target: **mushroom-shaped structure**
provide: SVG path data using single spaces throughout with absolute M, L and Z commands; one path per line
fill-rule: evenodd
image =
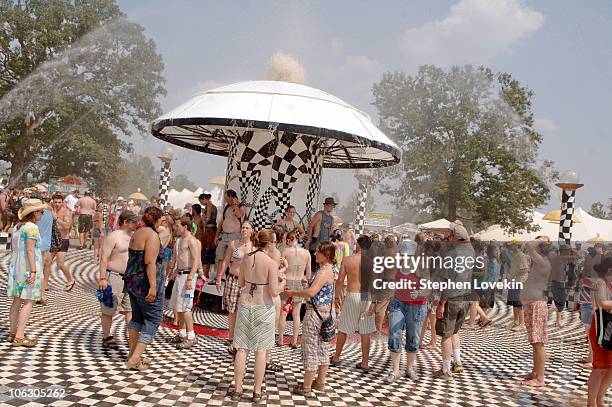
M 400 159 L 400 149 L 372 123 L 367 115 L 328 93 L 302 85 L 278 81 L 251 81 L 229 85 L 202 93 L 157 119 L 152 123 L 152 133 L 155 137 L 186 148 L 228 157 L 225 188 L 238 190 L 241 201 L 256 212 L 251 218 L 256 227 L 269 226 L 277 213 L 284 211 L 291 200 L 302 217 L 310 218 L 320 192 L 321 168 L 356 168 L 379 167 L 396 164 Z

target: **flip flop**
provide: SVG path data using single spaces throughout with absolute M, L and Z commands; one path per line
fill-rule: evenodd
M 330 360 L 329 364 L 334 367 L 336 367 L 340 365 L 340 361 L 338 360 L 339 361 L 334 361 L 332 356 L 331 358 L 330 356 Z
M 359 369 L 365 372 L 369 371 L 370 369 L 369 367 L 367 368 L 362 367 L 362 365 L 360 361 L 359 363 L 355 365 L 355 368 Z
M 74 280 L 71 284 L 67 284 L 64 291 L 66 292 L 70 292 L 72 290 L 76 283 L 76 280 Z

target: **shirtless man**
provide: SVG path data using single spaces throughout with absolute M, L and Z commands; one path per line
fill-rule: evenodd
M 334 226 L 333 217 L 331 214 L 336 205 L 335 200 L 331 197 L 327 197 L 324 202 L 324 208 L 322 211 L 318 211 L 313 217 L 309 223 L 307 230 L 307 235 L 306 248 L 311 252 L 311 261 L 313 265 L 316 265 L 315 252 L 319 242 L 330 240 Z
M 170 269 L 174 275 L 175 282 L 173 288 L 170 303 L 170 308 L 176 310 L 179 329 L 179 333 L 170 341 L 180 349 L 184 349 L 191 348 L 196 342 L 196 338 L 193 326 L 192 308 L 195 288 L 195 284 L 194 280 L 197 272 L 201 270 L 200 243 L 191 233 L 191 220 L 183 216 L 179 221 L 175 223 L 174 229 L 177 239 L 174 248 Z
M 226 190 L 225 197 L 226 205 L 223 210 L 219 224 L 216 233 L 214 242 L 217 247 L 215 252 L 216 264 L 216 273 L 222 273 L 225 271 L 221 269 L 221 263 L 225 257 L 228 245 L 233 241 L 240 238 L 241 225 L 245 219 L 245 212 L 244 207 L 240 204 L 235 190 Z
M 525 322 L 528 340 L 533 349 L 533 368 L 531 373 L 527 374 L 524 378 L 523 384 L 532 387 L 542 387 L 546 385 L 544 379 L 546 355 L 545 348 L 548 338 L 546 329 L 548 313 L 547 299 L 545 293 L 549 286 L 549 281 L 552 267 L 548 256 L 551 249 L 550 239 L 546 236 L 541 236 L 527 244 L 527 253 L 531 260 L 531 268 L 523 289 L 520 294 L 520 301 L 523 305 Z
M 67 282 L 65 287 L 65 291 L 69 291 L 74 287 L 75 281 L 70 271 L 64 262 L 66 254 L 69 248 L 69 241 L 73 218 L 72 212 L 69 210 L 61 194 L 55 194 L 52 199 L 52 205 L 54 214 L 62 239 L 62 243 L 58 250 L 56 251 L 52 249 L 45 258 L 44 261 L 45 275 L 49 277 L 53 261 L 56 260 L 57 267 L 61 270 L 65 277 Z
M 335 355 L 330 360 L 331 366 L 337 366 L 340 362 L 340 357 L 348 335 L 359 331 L 361 340 L 362 360 L 356 367 L 365 371 L 369 370 L 370 335 L 376 331 L 374 313 L 370 308 L 371 302 L 367 292 L 362 292 L 361 285 L 361 251 L 370 249 L 371 241 L 369 237 L 363 235 L 358 238 L 355 253 L 343 259 L 336 286 L 342 286 L 346 276 L 347 282 L 347 293 L 343 304 L 340 304 L 341 300 L 339 290 L 335 290 L 335 301 L 337 310 L 342 306 L 342 311 L 338 319 L 338 332 Z
M 81 250 L 85 249 L 87 244 L 88 236 L 92 229 L 93 225 L 93 217 L 97 209 L 97 203 L 91 196 L 91 192 L 87 191 L 84 196 L 78 200 L 75 206 L 75 210 L 79 212 L 78 227 L 80 246 Z
M 288 263 L 286 275 L 286 287 L 290 290 L 301 290 L 311 276 L 311 260 L 310 253 L 306 250 L 298 247 L 298 237 L 296 231 L 292 231 L 286 234 L 286 247 L 282 254 Z M 300 312 L 303 299 L 300 297 L 295 297 L 292 301 L 293 338 L 290 346 L 294 349 L 297 348 L 297 342 L 300 325 Z M 284 333 L 286 322 L 287 312 L 283 305 L 278 324 L 278 333 Z M 288 299 L 284 292 L 280 294 L 282 304 L 285 304 Z M 282 344 L 282 335 L 281 337 L 281 346 Z
M 112 290 L 113 304 L 111 308 L 101 303 L 101 322 L 103 334 L 103 347 L 113 349 L 118 349 L 118 345 L 111 334 L 112 322 L 113 317 L 119 312 L 124 315 L 126 326 L 131 321 L 131 308 L 130 299 L 128 293 L 123 291 L 124 286 L 123 275 L 126 269 L 128 261 L 128 251 L 131 235 L 136 229 L 139 218 L 132 212 L 128 211 L 124 211 L 121 215 L 118 220 L 119 229 L 113 232 L 105 239 L 104 244 L 101 250 L 99 272 L 99 290 L 106 290 L 110 283 Z

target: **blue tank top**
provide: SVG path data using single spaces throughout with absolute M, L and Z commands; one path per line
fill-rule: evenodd
M 322 214 L 319 233 L 318 242 L 326 241 L 330 240 L 331 227 L 333 222 L 333 218 L 331 214 L 322 211 L 321 214 Z
M 334 292 L 334 284 L 324 284 L 320 291 L 311 298 L 306 301 L 315 306 L 320 306 L 331 305 L 333 300 Z M 308 287 L 310 287 L 315 279 L 318 272 L 317 270 L 311 277 L 308 283 Z

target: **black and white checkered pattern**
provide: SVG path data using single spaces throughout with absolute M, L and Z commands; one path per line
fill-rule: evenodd
M 272 199 L 273 191 L 271 186 L 265 192 L 262 197 L 259 201 L 255 210 L 255 214 L 251 220 L 254 228 L 256 230 L 263 228 L 271 228 L 272 224 L 271 220 L 267 213 L 267 209 L 269 206 Z
M 366 209 L 367 204 L 368 186 L 368 182 L 365 180 L 359 180 L 358 191 L 358 196 L 357 211 L 355 223 L 355 230 L 357 237 L 364 233 L 364 228 Z
M 561 211 L 559 225 L 559 242 L 563 241 L 565 244 L 570 245 L 571 241 L 571 228 L 573 223 L 572 219 L 574 211 L 575 195 L 575 190 L 568 191 L 563 189 L 562 194 Z
M 261 167 L 271 166 L 271 160 L 276 144 L 276 140 L 262 137 L 256 137 L 259 133 L 249 131 L 242 134 L 236 149 L 236 156 L 238 159 L 235 164 L 238 174 L 241 202 L 252 208 L 257 205 L 261 184 Z
M 226 177 L 224 190 L 226 191 L 229 189 L 230 177 L 235 167 L 237 160 L 237 153 L 238 137 L 234 137 L 230 139 L 228 150 L 228 157 L 226 171 Z
M 253 359 L 249 359 L 245 380 L 245 396 L 240 403 L 232 403 L 226 394 L 233 381 L 233 364 L 221 340 L 215 336 L 198 335 L 196 345 L 188 350 L 179 350 L 165 342 L 177 332 L 163 325 L 145 354 L 152 359 L 152 366 L 145 372 L 127 371 L 122 364 L 128 350 L 122 316 L 115 317 L 113 333 L 121 349 L 108 350 L 101 347 L 101 333 L 98 304 L 95 297 L 97 267 L 91 264 L 91 251 L 68 251 L 66 262 L 78 282 L 70 294 L 63 291 L 65 280 L 62 273 L 54 267 L 51 274 L 48 306 L 36 306 L 32 312 L 26 333 L 41 342 L 33 349 L 13 348 L 6 340 L 8 326 L 6 317 L 0 319 L 0 405 L 57 406 L 164 406 L 220 406 L 225 405 L 248 406 L 253 383 Z M 549 319 L 548 328 L 546 387 L 537 390 L 520 385 L 520 376 L 532 369 L 532 352 L 524 331 L 511 332 L 505 327 L 512 319 L 512 308 L 499 301 L 489 314 L 494 324 L 486 329 L 461 330 L 461 357 L 465 370 L 448 382 L 432 379 L 432 372 L 442 367 L 439 350 L 420 350 L 417 355 L 418 383 L 402 378 L 391 386 L 382 380 L 392 367 L 385 337 L 374 337 L 371 344 L 370 371 L 366 373 L 353 367 L 360 359 L 359 343 L 351 335 L 344 349 L 340 367 L 330 367 L 326 380 L 327 390 L 306 398 L 292 394 L 289 388 L 303 379 L 300 349 L 293 350 L 287 346 L 272 349 L 272 360 L 283 366 L 282 373 L 267 372 L 264 379 L 268 406 L 490 406 L 508 407 L 529 406 L 586 406 L 587 380 L 591 370 L 576 361 L 587 354 L 584 331 L 576 312 L 561 312 L 562 328 L 554 328 L 554 318 Z M 66 391 L 64 399 L 40 398 L 29 402 L 24 399 L 9 398 L 7 388 L 47 388 L 54 385 L 64 387 Z M 212 328 L 227 329 L 227 317 L 197 310 L 195 320 Z M 0 287 L 6 284 L 8 256 L 0 254 Z M 0 293 L 0 304 L 4 315 L 8 314 L 8 298 Z M 605 401 L 609 405 L 612 401 L 609 395 Z M 401 371 L 406 367 L 402 357 Z
M 299 176 L 308 173 L 308 163 L 310 163 L 312 156 L 308 144 L 311 138 L 308 138 L 289 133 L 283 133 L 279 143 L 275 151 L 272 167 L 272 173 L 271 184 L 277 209 L 285 210 L 290 203 L 291 192 Z M 296 175 L 297 171 L 301 174 Z
M 9 233 L 5 232 L 0 232 L 0 252 L 10 251 L 11 247 L 11 236 Z
M 228 175 L 226 179 L 227 189 L 232 179 L 238 178 L 241 201 L 254 212 L 253 216 L 248 215 L 256 227 L 268 227 L 272 225 L 272 218 L 271 213 L 279 210 L 284 211 L 291 202 L 291 197 L 296 184 L 303 175 L 309 174 L 307 200 L 313 214 L 313 201 L 318 197 L 323 159 L 319 155 L 320 149 L 314 138 L 271 130 L 270 132 L 259 132 L 247 131 L 239 135 L 230 147 L 230 152 L 228 160 Z M 263 196 L 258 196 L 262 188 L 267 188 Z M 263 178 L 268 176 L 267 166 L 269 170 L 269 183 Z
M 306 198 L 305 217 L 305 221 L 308 222 L 314 214 L 316 210 L 315 208 L 318 200 L 321 187 L 321 182 L 323 159 L 324 159 L 323 152 L 318 143 L 312 140 L 309 147 L 311 154 L 311 159 L 308 165 L 309 180 Z
M 162 165 L 160 175 L 160 185 L 159 190 L 160 206 L 162 210 L 165 209 L 166 204 L 168 201 L 169 183 L 171 171 L 171 161 L 162 159 Z

